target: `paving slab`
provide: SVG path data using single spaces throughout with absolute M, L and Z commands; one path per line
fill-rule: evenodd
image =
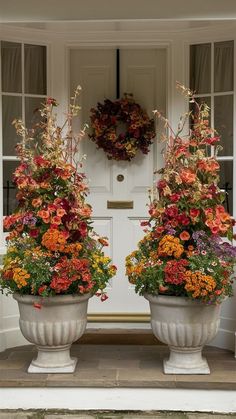
M 36 351 L 33 345 L 28 345 L 9 349 L 2 353 L 0 359 L 0 387 L 62 387 L 129 388 L 157 388 L 217 390 L 236 390 L 236 361 L 232 351 L 217 348 L 205 347 L 204 354 L 208 360 L 211 371 L 211 375 L 164 375 L 163 370 L 163 359 L 168 357 L 169 351 L 167 347 L 163 345 L 84 345 L 74 344 L 71 351 L 72 355 L 78 357 L 78 363 L 74 374 L 28 374 L 27 369 L 31 361 L 35 357 Z

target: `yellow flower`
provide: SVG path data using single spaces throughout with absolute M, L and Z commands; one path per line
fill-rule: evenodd
M 31 278 L 29 274 L 25 269 L 17 267 L 19 268 L 14 268 L 13 273 L 13 279 L 17 285 L 19 289 L 27 285 L 27 279 Z

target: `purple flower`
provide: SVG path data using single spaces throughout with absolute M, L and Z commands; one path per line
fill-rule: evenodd
M 37 218 L 32 216 L 33 215 L 26 215 L 23 219 L 23 224 L 28 225 L 35 225 L 37 221 Z
M 169 226 L 166 230 L 166 233 L 170 235 L 174 235 L 173 236 L 176 234 L 176 230 L 174 228 L 170 227 Z

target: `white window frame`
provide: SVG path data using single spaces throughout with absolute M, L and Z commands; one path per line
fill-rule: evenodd
M 48 96 L 49 86 L 49 44 L 45 42 L 27 39 L 23 40 L 19 39 L 12 39 L 12 37 L 4 37 L 0 38 L 0 42 L 12 42 L 17 43 L 21 45 L 21 52 L 22 88 L 22 93 L 3 92 L 2 89 L 1 59 L 1 53 L 0 56 L 0 128 L 0 162 L 1 160 L 0 168 L 1 166 L 0 175 L 0 227 L 0 255 L 5 253 L 6 249 L 6 240 L 7 233 L 4 233 L 3 228 L 3 221 L 4 217 L 3 212 L 3 162 L 8 161 L 18 161 L 17 156 L 3 155 L 3 150 L 2 113 L 2 96 L 8 96 L 21 97 L 22 103 L 22 117 L 23 123 L 25 120 L 25 98 L 45 98 Z M 25 84 L 24 57 L 24 45 L 37 45 L 46 47 L 46 94 L 44 95 L 25 93 Z
M 195 96 L 196 98 L 207 97 L 211 98 L 211 116 L 210 123 L 212 128 L 214 128 L 214 98 L 217 96 L 233 95 L 233 156 L 226 156 L 222 155 L 217 157 L 217 161 L 232 161 L 233 165 L 233 183 L 232 187 L 233 197 L 233 208 L 232 215 L 234 219 L 236 216 L 236 148 L 234 144 L 236 140 L 236 123 L 234 122 L 236 119 L 236 97 L 235 93 L 236 89 L 236 37 L 227 36 L 218 38 L 217 36 L 213 38 L 211 34 L 211 38 L 198 39 L 194 38 L 194 37 L 187 42 L 183 43 L 185 44 L 185 82 L 186 86 L 190 86 L 190 80 L 189 76 L 190 70 L 190 48 L 192 45 L 211 44 L 211 91 L 207 93 L 197 94 Z M 225 92 L 214 92 L 214 44 L 218 42 L 222 42 L 225 41 L 233 41 L 234 43 L 233 72 L 234 70 L 233 79 L 233 84 L 234 90 Z

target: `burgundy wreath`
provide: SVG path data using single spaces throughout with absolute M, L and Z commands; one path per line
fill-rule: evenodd
M 131 95 L 125 95 L 124 98 L 113 101 L 105 99 L 103 104 L 98 102 L 97 108 L 92 108 L 90 117 L 91 121 L 92 133 L 88 135 L 97 145 L 98 148 L 102 148 L 107 155 L 108 159 L 121 160 L 130 161 L 136 154 L 140 150 L 143 154 L 147 154 L 155 136 L 154 120 L 149 118 L 148 114 L 142 109 L 140 105 L 136 103 Z M 126 130 L 125 132 L 119 132 L 124 126 Z

